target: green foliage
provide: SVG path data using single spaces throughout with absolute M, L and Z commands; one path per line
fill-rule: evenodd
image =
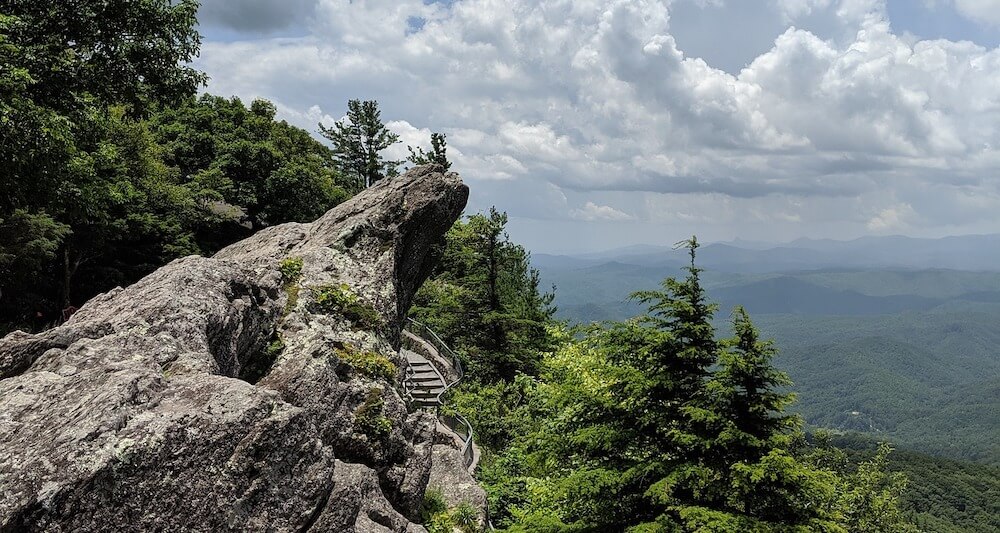
M 857 470 L 849 480 L 849 490 L 841 496 L 845 517 L 845 522 L 849 531 L 861 533 L 887 533 L 917 531 L 911 525 L 903 523 L 899 506 L 899 500 L 907 482 L 904 474 L 887 472 L 888 457 L 892 447 L 882 442 L 873 458 L 860 464 Z
M 904 472 L 908 480 L 905 490 L 900 496 L 899 507 L 910 522 L 922 531 L 949 533 L 974 533 L 1000 530 L 1000 467 L 942 459 L 904 450 L 895 450 L 888 457 L 887 470 Z M 836 445 L 840 457 L 835 461 L 848 476 L 855 469 L 854 465 L 878 461 L 879 444 L 867 437 L 857 434 L 829 437 L 829 446 Z
M 453 525 L 450 516 L 446 511 L 433 516 L 429 520 L 424 523 L 428 533 L 453 533 Z
M 489 384 L 471 381 L 451 390 L 447 407 L 464 415 L 474 429 L 476 443 L 493 449 L 504 449 L 514 436 L 523 434 L 528 431 L 527 398 L 535 384 L 528 376 L 520 375 L 512 382 L 500 381 Z
M 276 331 L 271 340 L 261 353 L 251 356 L 248 360 L 244 362 L 238 377 L 250 383 L 257 383 L 260 379 L 264 377 L 284 350 L 286 346 L 283 339 Z
M 442 490 L 436 487 L 434 488 L 429 488 L 425 493 L 420 512 L 421 521 L 426 524 L 435 516 L 447 512 L 448 508 Z
M 440 261 L 430 279 L 416 295 L 411 315 L 430 326 L 454 349 L 468 358 L 470 379 L 488 382 L 500 378 L 510 381 L 519 372 L 534 374 L 538 372 L 542 352 L 552 349 L 553 341 L 548 328 L 554 309 L 550 306 L 554 295 L 539 292 L 539 273 L 530 267 L 530 256 L 524 248 L 511 242 L 505 231 L 507 216 L 492 208 L 488 214 L 477 214 L 457 223 L 447 234 Z
M 385 356 L 375 352 L 359 350 L 349 344 L 336 349 L 335 354 L 340 360 L 352 367 L 355 371 L 364 376 L 374 379 L 380 379 L 391 382 L 395 380 L 397 369 L 396 365 Z
M 430 152 L 426 152 L 420 147 L 415 148 L 411 146 L 407 146 L 410 153 L 408 160 L 415 165 L 435 164 L 440 166 L 446 171 L 450 169 L 451 163 L 447 158 L 447 148 L 446 135 L 442 133 L 431 133 L 431 148 Z
M 368 391 L 365 401 L 355 411 L 354 427 L 374 442 L 379 442 L 388 436 L 392 428 L 391 420 L 384 416 L 384 408 L 383 389 L 374 387 Z
M 476 410 L 474 426 L 483 426 L 487 449 L 479 476 L 487 490 L 495 523 L 512 531 L 849 531 L 854 516 L 878 516 L 888 530 L 907 531 L 898 503 L 900 486 L 870 482 L 872 475 L 859 477 L 838 469 L 834 455 L 804 445 L 797 419 L 783 412 L 792 397 L 781 390 L 789 384 L 786 376 L 771 365 L 776 352 L 770 343 L 762 340 L 744 310 L 733 313 L 733 337 L 718 341 L 712 324 L 714 307 L 708 303 L 694 259 L 697 241 L 687 241 L 692 261 L 684 279 L 666 279 L 661 290 L 636 294 L 650 311 L 634 320 L 589 328 L 580 335 L 556 329 L 551 333 L 560 348 L 544 356 L 537 378 L 520 377 L 514 387 L 480 386 L 457 392 L 453 398 L 463 410 Z M 845 512 L 852 504 L 855 515 Z
M 256 229 L 269 225 L 293 221 L 304 222 L 313 220 L 347 197 L 339 172 L 332 161 L 333 153 L 304 130 L 275 120 L 275 106 L 266 100 L 254 100 L 248 108 L 237 98 L 228 99 L 205 94 L 197 99 L 188 99 L 178 106 L 161 108 L 150 120 L 158 144 L 163 147 L 163 160 L 201 200 L 213 206 L 219 218 L 215 228 L 205 228 L 206 238 L 217 239 L 222 246 L 240 235 L 233 223 L 245 223 Z
M 330 284 L 310 287 L 313 299 L 313 307 L 315 311 L 326 313 L 339 313 L 358 326 L 367 329 L 377 328 L 383 324 L 383 320 L 379 314 L 371 305 L 361 302 L 347 284 L 334 285 Z
M 995 348 L 1000 342 L 1000 330 L 996 329 L 1000 307 L 1000 283 L 1000 274 L 995 272 L 859 270 L 841 270 L 739 275 L 710 269 L 702 274 L 709 295 L 727 315 L 736 304 L 746 304 L 761 330 L 782 348 L 775 360 L 793 379 L 798 400 L 789 410 L 801 415 L 810 426 L 868 433 L 908 449 L 954 459 L 1000 464 L 1000 417 L 981 415 L 994 409 L 1000 384 L 1000 362 Z M 634 288 L 656 287 L 662 268 L 616 263 L 572 270 L 556 266 L 544 270 L 544 279 L 560 285 L 558 301 L 561 317 L 578 320 L 623 319 L 639 311 L 633 304 L 621 305 L 622 297 Z M 733 270 L 737 266 L 729 264 L 719 268 Z
M 333 153 L 344 172 L 355 180 L 350 187 L 353 192 L 370 186 L 378 181 L 398 175 L 398 167 L 401 161 L 387 161 L 381 156 L 382 151 L 398 142 L 399 136 L 387 129 L 382 121 L 377 101 L 349 100 L 346 120 L 336 122 L 332 128 L 319 124 L 321 134 L 333 144 Z
M 429 533 L 452 533 L 455 527 L 466 533 L 475 533 L 479 530 L 478 523 L 478 513 L 474 507 L 464 501 L 453 509 L 449 510 L 443 494 L 440 488 L 435 487 L 427 490 L 421 507 L 420 518 Z
M 304 266 L 303 259 L 300 257 L 287 257 L 280 263 L 279 268 L 282 278 L 282 282 L 286 285 L 296 283 L 301 279 L 303 266 Z
M 478 525 L 478 513 L 473 506 L 466 502 L 463 502 L 451 511 L 451 519 L 453 524 L 464 531 L 471 533 L 475 531 Z
M 195 253 L 209 254 L 249 233 L 242 223 L 253 229 L 280 222 L 312 220 L 346 197 L 329 150 L 304 131 L 274 120 L 275 107 L 262 99 L 247 108 L 237 100 L 193 96 L 205 76 L 189 67 L 201 43 L 196 28 L 197 1 L 117 0 L 84 3 L 16 0 L 4 6 L 0 15 L 0 164 L 0 254 L 0 332 L 15 327 L 38 330 L 60 320 L 61 312 L 117 285 L 127 285 L 174 258 Z

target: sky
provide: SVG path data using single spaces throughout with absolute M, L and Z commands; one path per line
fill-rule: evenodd
M 378 99 L 384 120 L 402 139 L 386 156 L 404 160 L 407 145 L 428 146 L 431 131 L 446 133 L 453 167 L 472 189 L 468 213 L 495 207 L 508 213 L 511 238 L 536 252 L 570 253 L 636 244 L 669 244 L 696 233 L 702 241 L 742 239 L 783 243 L 800 237 L 848 239 L 869 235 L 937 236 L 1000 232 L 1000 0 L 201 0 L 202 55 L 195 65 L 212 77 L 206 90 L 217 95 L 270 99 L 283 119 L 312 131 L 343 117 L 348 99 Z

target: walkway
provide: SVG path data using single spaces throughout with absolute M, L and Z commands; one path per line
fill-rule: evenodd
M 438 412 L 439 429 L 452 437 L 465 458 L 466 465 L 470 473 L 474 472 L 480 457 L 479 449 L 474 443 L 472 427 L 465 418 L 458 414 L 444 414 L 439 412 L 439 408 L 443 403 L 443 394 L 464 378 L 464 372 L 457 356 L 429 327 L 408 318 L 407 329 L 403 331 L 404 347 L 399 352 L 406 357 L 408 365 L 404 378 L 404 390 L 410 402 L 418 408 L 433 409 Z
M 408 368 L 406 377 L 408 384 L 407 390 L 415 405 L 422 408 L 437 408 L 440 404 L 440 397 L 448 388 L 444 378 L 434 365 L 426 358 L 415 352 L 407 349 L 402 349 L 401 353 L 407 358 Z

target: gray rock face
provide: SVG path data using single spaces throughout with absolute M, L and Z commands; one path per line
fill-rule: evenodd
M 462 452 L 449 444 L 435 444 L 432 451 L 432 466 L 427 488 L 440 490 L 449 510 L 466 503 L 478 511 L 478 520 L 480 528 L 485 528 L 487 523 L 486 509 L 487 505 L 487 494 L 477 483 L 466 467 Z
M 469 192 L 456 175 L 427 165 L 369 189 L 310 224 L 289 224 L 269 228 L 208 258 L 190 257 L 176 260 L 128 288 L 111 291 L 90 301 L 65 325 L 37 335 L 15 332 L 0 341 L 0 531 L 186 530 L 355 531 L 423 531 L 413 524 L 430 474 L 435 419 L 427 413 L 408 413 L 397 391 L 402 362 L 396 353 L 402 321 L 414 293 L 433 267 L 432 249 L 463 210 Z

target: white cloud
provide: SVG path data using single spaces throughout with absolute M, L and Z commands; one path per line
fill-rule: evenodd
M 965 16 L 970 19 L 990 25 L 1000 27 L 1000 0 L 955 0 L 955 6 L 958 11 Z
M 913 209 L 909 204 L 903 203 L 884 208 L 868 221 L 867 226 L 869 230 L 877 233 L 881 233 L 904 230 L 910 225 L 908 220 L 913 217 L 915 213 Z
M 586 221 L 623 221 L 634 220 L 633 216 L 612 207 L 604 205 L 598 205 L 592 202 L 587 202 L 582 208 L 570 210 L 570 216 L 575 219 Z
M 800 17 L 812 14 L 814 10 L 824 9 L 829 7 L 833 0 L 774 0 L 778 7 L 786 22 L 791 22 Z
M 649 197 L 670 197 L 678 212 L 698 216 L 733 208 L 729 227 L 762 232 L 780 226 L 790 231 L 820 231 L 848 211 L 870 214 L 841 220 L 842 231 L 874 231 L 894 223 L 885 206 L 904 202 L 912 211 L 896 221 L 916 230 L 951 224 L 958 211 L 939 207 L 959 204 L 971 189 L 997 207 L 1000 173 L 1000 50 L 944 40 L 921 41 L 894 33 L 881 0 L 752 0 L 789 24 L 768 49 L 737 73 L 724 72 L 698 57 L 687 56 L 671 34 L 671 7 L 682 0 L 460 0 L 450 4 L 412 0 L 318 0 L 309 37 L 206 44 L 198 64 L 212 76 L 210 92 L 247 97 L 262 96 L 275 100 L 283 117 L 311 130 L 341 114 L 348 98 L 377 98 L 390 125 L 412 145 L 437 130 L 446 133 L 456 169 L 472 184 L 474 206 L 498 206 L 524 218 L 614 220 L 614 212 L 641 220 L 655 220 L 655 212 L 647 208 Z M 1000 210 L 978 209 L 962 221 L 966 226 L 1000 224 Z M 795 25 L 804 18 L 826 18 L 836 31 L 824 36 Z M 957 1 L 964 12 L 990 15 L 989 2 Z M 696 198 L 701 208 L 695 211 L 678 204 Z M 617 193 L 612 209 L 599 195 Z

